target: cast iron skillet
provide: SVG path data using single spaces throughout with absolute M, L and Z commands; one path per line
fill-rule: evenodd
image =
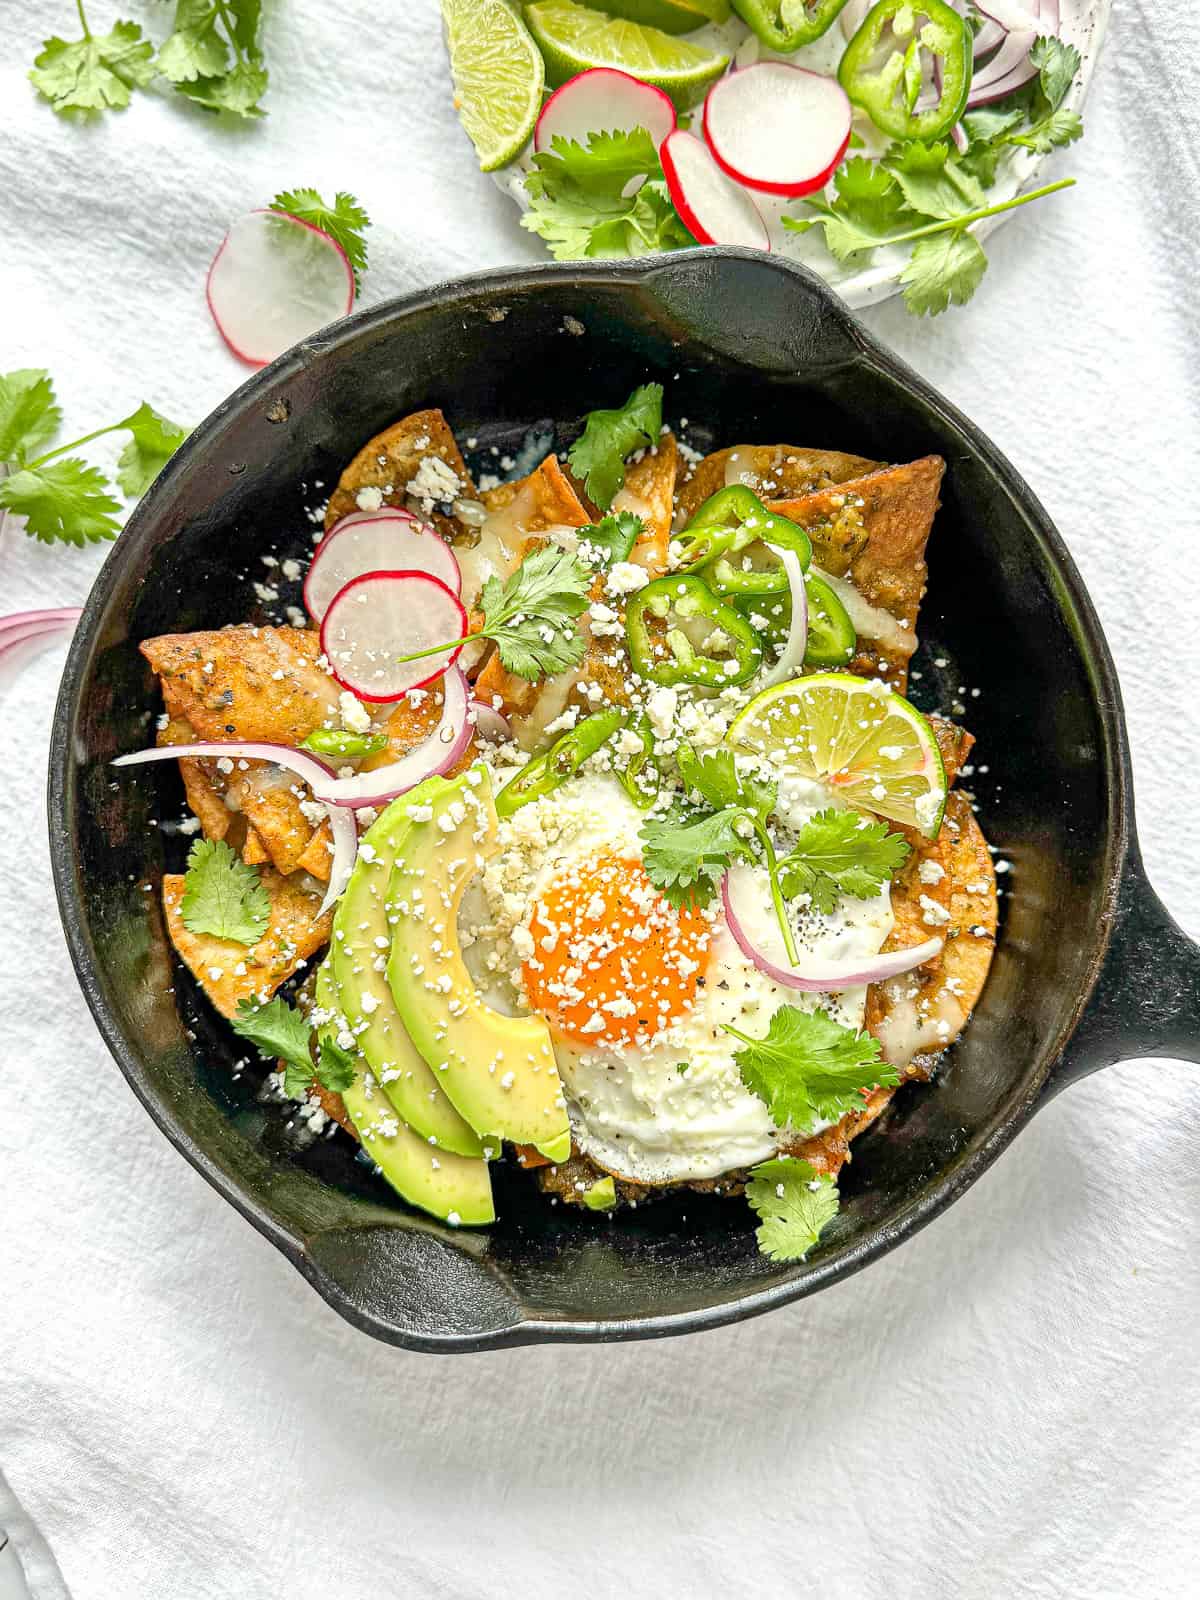
M 1033 1113 L 1063 1086 L 1104 1064 L 1147 1053 L 1200 1058 L 1200 951 L 1181 934 L 1144 879 L 1134 832 L 1129 765 L 1117 680 L 1095 614 L 1060 537 L 1016 471 L 962 415 L 866 334 L 822 283 L 803 269 L 748 251 L 708 249 L 640 262 L 548 265 L 465 278 L 358 314 L 303 344 L 246 383 L 192 435 L 130 520 L 98 580 L 73 643 L 56 712 L 48 813 L 58 896 L 75 967 L 102 1034 L 130 1084 L 170 1141 L 353 1323 L 383 1340 L 426 1351 L 464 1351 L 541 1341 L 640 1338 L 711 1328 L 799 1298 L 855 1271 L 913 1234 L 974 1182 Z M 158 697 L 135 642 L 154 633 L 219 626 L 252 614 L 262 551 L 311 547 L 304 509 L 372 432 L 414 408 L 438 404 L 484 468 L 542 417 L 572 429 L 588 406 L 614 404 L 651 376 L 666 383 L 668 416 L 688 416 L 693 443 L 790 440 L 900 461 L 937 451 L 949 465 L 932 543 L 918 690 L 949 705 L 962 684 L 982 691 L 965 702 L 988 777 L 977 790 L 985 832 L 1013 864 L 995 965 L 974 1019 L 931 1086 L 903 1089 L 842 1176 L 843 1210 L 804 1265 L 773 1265 L 758 1253 L 748 1207 L 689 1195 L 610 1220 L 550 1208 L 523 1174 L 497 1170 L 498 1223 L 486 1233 L 457 1232 L 406 1210 L 341 1136 L 301 1148 L 283 1108 L 263 1102 L 259 1071 L 231 1072 L 242 1051 L 170 957 L 157 896 L 141 887 L 180 862 L 185 844 L 147 823 L 181 815 L 179 778 L 165 767 L 116 775 L 108 759 L 151 742 Z

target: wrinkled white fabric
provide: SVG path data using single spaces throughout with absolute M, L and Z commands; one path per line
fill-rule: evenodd
M 1183 1064 L 1144 1061 L 1101 1073 L 1056 1100 L 961 1203 L 898 1253 L 815 1299 L 707 1336 L 627 1346 L 546 1348 L 445 1361 L 384 1348 L 346 1326 L 159 1136 L 108 1058 L 75 985 L 55 914 L 42 812 L 47 730 L 62 653 L 51 649 L 28 669 L 2 709 L 6 757 L 0 845 L 0 1039 L 5 1090 L 0 1143 L 0 1467 L 78 1600 L 333 1600 L 368 1594 L 472 1600 L 485 1593 L 630 1597 L 819 1593 L 831 1600 L 1033 1596 L 1064 1599 L 1192 1594 L 1200 1555 L 1200 1394 L 1194 1366 L 1200 1311 L 1200 1072 Z M 992 265 L 973 305 L 928 323 L 889 303 L 867 322 L 990 432 L 1057 518 L 1096 600 L 1122 676 L 1150 876 L 1183 924 L 1200 935 L 1195 465 L 1200 444 L 1196 294 L 1200 77 L 1185 0 L 1119 5 L 1078 146 L 1055 160 L 1080 186 L 1013 220 L 988 244 Z M 0 367 L 48 366 L 77 433 L 148 398 L 170 415 L 196 422 L 247 375 L 218 339 L 203 303 L 203 273 L 228 220 L 292 183 L 353 189 L 374 215 L 366 303 L 458 272 L 537 256 L 509 204 L 474 166 L 453 114 L 434 4 L 268 4 L 269 119 L 231 130 L 170 96 L 142 95 L 126 114 L 72 126 L 35 101 L 23 75 L 42 36 L 74 27 L 69 0 L 5 5 L 0 59 Z M 40 548 L 10 531 L 0 558 L 0 611 L 82 601 L 104 552 Z M 7 1498 L 0 1500 L 42 1600 L 67 1592 Z M 127 11 L 161 33 L 163 7 L 91 0 L 97 23 Z

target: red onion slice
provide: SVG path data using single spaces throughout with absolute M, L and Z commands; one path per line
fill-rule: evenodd
M 513 731 L 509 719 L 494 707 L 480 700 L 475 700 L 472 707 L 477 731 L 482 738 L 495 742 L 504 742 L 513 738 Z
M 762 687 L 766 688 L 800 674 L 807 645 L 808 616 L 807 595 L 803 570 L 796 552 L 782 547 L 768 544 L 768 548 L 780 559 L 787 574 L 791 599 L 791 616 L 788 636 L 779 659 L 762 679 Z
M 1033 0 L 1030 6 L 1023 6 L 1015 0 L 975 0 L 976 8 L 983 16 L 999 26 L 1008 33 L 1035 30 L 1040 26 L 1040 0 Z
M 5 642 L 4 636 L 10 629 L 21 628 L 34 624 L 51 624 L 57 627 L 73 626 L 82 614 L 82 608 L 54 608 L 52 609 L 36 609 L 12 614 L 0 619 L 0 645 Z
M 454 666 L 446 672 L 442 680 L 444 702 L 438 726 L 426 739 L 392 763 L 345 778 L 326 778 L 313 785 L 314 796 L 324 802 L 353 809 L 381 806 L 430 777 L 443 774 L 455 765 L 469 747 L 473 731 L 475 708 L 465 674 Z
M 995 54 L 974 75 L 967 103 L 968 110 L 994 102 L 1005 97 L 1037 75 L 1038 70 L 1028 57 L 1037 36 L 1036 32 L 1025 31 L 1018 33 L 1010 33 Z
M 868 958 L 843 961 L 822 961 L 814 957 L 804 957 L 804 971 L 780 966 L 755 945 L 744 930 L 733 905 L 730 884 L 731 872 L 722 879 L 722 899 L 726 923 L 735 942 L 749 961 L 780 986 L 811 993 L 826 993 L 877 983 L 912 970 L 937 956 L 943 948 L 943 940 L 931 938 L 919 945 Z
M 287 746 L 264 742 L 200 742 L 192 744 L 166 745 L 127 754 L 114 759 L 112 765 L 120 767 L 185 757 L 259 760 L 274 764 L 292 772 L 311 787 L 316 798 L 325 804 L 335 842 L 329 885 L 318 912 L 321 916 L 341 895 L 349 878 L 357 852 L 357 830 L 352 813 L 344 807 L 328 802 L 316 791 L 332 779 L 331 769 L 317 757 L 294 750 Z
M 427 573 L 447 585 L 456 595 L 461 594 L 461 570 L 448 544 L 431 528 L 406 511 L 386 509 L 376 513 L 355 512 L 340 520 L 323 538 L 314 553 L 304 587 L 304 603 L 313 619 L 320 624 L 334 598 L 349 582 L 368 573 L 400 569 Z
M 6 688 L 17 677 L 26 647 L 42 645 L 63 634 L 71 632 L 81 613 L 78 608 L 63 608 L 55 610 L 35 610 L 14 614 L 0 620 L 0 690 Z

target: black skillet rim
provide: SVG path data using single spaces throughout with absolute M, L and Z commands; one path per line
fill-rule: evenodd
M 825 283 L 804 267 L 739 248 L 726 247 L 594 265 L 551 262 L 495 269 L 451 279 L 360 311 L 300 344 L 242 384 L 199 425 L 177 452 L 177 461 L 204 450 L 210 436 L 236 412 L 246 412 L 333 346 L 427 307 L 526 290 L 543 281 L 619 285 L 649 279 L 687 258 L 748 260 L 797 277 L 841 325 L 862 359 L 908 390 L 962 437 L 1023 511 L 1050 558 L 1078 624 L 1078 639 L 1104 739 L 1101 759 L 1112 823 L 1105 842 L 1107 893 L 1084 988 L 1025 1095 L 987 1139 L 907 1207 L 798 1279 L 776 1283 L 715 1306 L 645 1318 L 574 1319 L 533 1316 L 493 1331 L 416 1335 L 361 1311 L 319 1268 L 302 1243 L 223 1173 L 200 1146 L 174 1126 L 170 1113 L 142 1082 L 135 1043 L 126 1038 L 97 980 L 76 862 L 74 731 L 89 658 L 96 646 L 101 615 L 132 553 L 138 527 L 170 493 L 169 469 L 135 510 L 96 579 L 70 647 L 52 723 L 47 799 L 53 881 L 72 963 L 100 1033 L 134 1093 L 168 1140 L 210 1184 L 295 1266 L 328 1304 L 355 1327 L 388 1343 L 431 1353 L 466 1352 L 548 1342 L 596 1342 L 665 1337 L 728 1325 L 805 1297 L 860 1270 L 916 1233 L 957 1200 L 993 1163 L 1036 1110 L 1054 1067 L 1088 1007 L 1111 940 L 1122 874 L 1133 838 L 1131 774 L 1121 699 L 1115 668 L 1092 601 L 1049 515 L 1020 475 L 975 424 L 865 329 Z

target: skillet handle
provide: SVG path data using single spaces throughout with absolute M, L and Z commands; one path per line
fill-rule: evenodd
M 1183 933 L 1150 886 L 1135 844 L 1126 862 L 1118 898 L 1113 933 L 1096 986 L 1072 1036 L 1051 1071 L 1043 1090 L 1043 1102 L 1071 1083 L 1106 1065 L 1146 1056 L 1166 1056 L 1200 1063 L 1200 947 Z

